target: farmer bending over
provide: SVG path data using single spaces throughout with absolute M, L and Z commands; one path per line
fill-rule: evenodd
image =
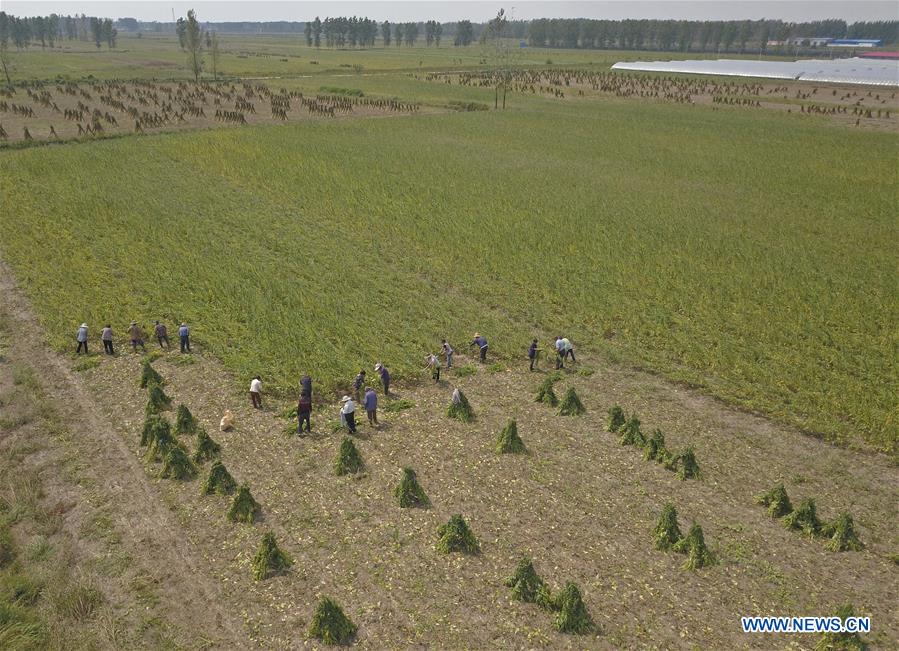
M 380 376 L 384 390 L 385 396 L 389 396 L 390 375 L 388 370 L 380 362 L 375 365 L 375 370 Z
M 249 391 L 253 408 L 262 409 L 261 394 L 261 380 L 259 376 L 255 376 L 251 382 Z
M 488 344 L 486 338 L 480 335 L 480 333 L 475 333 L 473 341 L 470 343 L 470 347 L 476 345 L 479 347 L 480 355 L 479 359 L 481 363 L 485 363 L 487 358 Z
M 165 325 L 161 323 L 157 320 L 155 323 L 154 333 L 161 348 L 169 348 L 169 342 L 167 334 L 167 329 Z

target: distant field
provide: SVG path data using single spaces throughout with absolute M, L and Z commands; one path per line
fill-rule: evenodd
M 716 395 L 842 441 L 861 436 L 884 450 L 896 446 L 894 354 L 897 316 L 896 135 L 857 132 L 779 115 L 627 101 L 583 103 L 517 96 L 511 111 L 336 121 L 171 135 L 6 152 L 0 155 L 3 249 L 60 347 L 68 344 L 78 321 L 126 323 L 132 318 L 192 321 L 199 339 L 242 378 L 258 371 L 286 389 L 305 368 L 335 389 L 381 358 L 401 376 L 411 376 L 443 335 L 461 347 L 475 329 L 486 333 L 497 356 L 519 357 L 531 336 L 567 332 L 576 342 L 704 387 Z M 364 83 L 386 92 L 395 84 L 404 96 L 442 92 L 452 97 L 492 98 L 492 92 L 386 77 Z

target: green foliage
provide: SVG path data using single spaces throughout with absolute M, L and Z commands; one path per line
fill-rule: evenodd
M 171 398 L 166 395 L 161 386 L 155 384 L 151 384 L 149 389 L 148 396 L 148 401 L 146 409 L 147 414 L 157 413 L 169 409 L 171 405 Z
M 558 399 L 554 391 L 553 384 L 558 379 L 552 376 L 547 376 L 543 381 L 538 388 L 535 398 L 535 402 L 545 403 L 553 407 L 558 406 Z
M 455 376 L 460 378 L 469 376 L 474 375 L 477 371 L 476 366 L 470 365 L 466 365 L 454 367 Z
M 146 456 L 147 461 L 156 462 L 163 461 L 171 448 L 177 446 L 178 444 L 171 431 L 168 421 L 164 419 L 160 419 L 155 426 L 151 428 L 151 433 L 152 437 L 148 443 L 148 450 Z
M 516 421 L 514 419 L 509 421 L 500 433 L 497 439 L 496 448 L 497 453 L 504 454 L 510 453 L 515 454 L 524 453 L 526 450 L 525 445 L 518 434 Z
M 213 493 L 226 494 L 230 494 L 236 489 L 236 483 L 224 465 L 220 460 L 215 460 L 212 465 L 208 476 L 202 487 L 201 492 L 208 495 Z
M 460 514 L 452 515 L 448 523 L 438 526 L 438 540 L 436 544 L 437 551 L 446 554 L 453 552 L 460 552 L 466 554 L 477 554 L 480 550 L 479 543 Z
M 363 91 L 359 89 L 344 88 L 329 86 L 322 86 L 318 89 L 324 93 L 335 95 L 340 95 L 356 97 L 363 97 L 364 95 Z
M 798 508 L 783 518 L 784 524 L 788 529 L 802 531 L 806 536 L 813 537 L 819 535 L 821 531 L 822 526 L 817 516 L 815 500 L 812 498 L 807 498 L 800 503 Z
M 394 490 L 394 494 L 402 508 L 417 507 L 426 508 L 431 503 L 418 482 L 416 474 L 414 470 L 410 468 L 403 468 L 401 480 Z
M 697 479 L 701 478 L 701 473 L 693 450 L 690 446 L 678 454 L 678 464 L 677 475 L 680 480 L 692 479 Z
M 756 503 L 763 506 L 767 507 L 768 511 L 772 518 L 779 518 L 787 515 L 793 511 L 793 507 L 788 496 L 783 483 L 779 483 L 768 491 L 756 497 Z
M 163 465 L 161 476 L 165 478 L 169 478 L 181 480 L 187 480 L 192 478 L 196 475 L 197 469 L 182 446 L 176 444 L 169 447 L 163 461 Z
M 617 404 L 609 409 L 608 413 L 607 430 L 611 433 L 616 433 L 625 424 L 626 420 L 625 414 L 622 408 Z
M 848 551 L 859 551 L 865 547 L 858 538 L 855 532 L 853 519 L 851 513 L 845 512 L 839 515 L 833 522 L 826 525 L 821 529 L 821 535 L 830 539 L 825 545 L 828 550 L 837 552 Z
M 715 564 L 716 560 L 710 550 L 706 547 L 702 528 L 694 522 L 686 537 L 682 539 L 671 547 L 675 552 L 687 554 L 687 560 L 683 563 L 683 568 L 693 570 Z
M 559 632 L 571 634 L 586 634 L 591 632 L 595 629 L 595 625 L 585 606 L 578 586 L 572 582 L 567 582 L 560 592 L 552 598 L 557 612 L 553 622 L 554 628 Z
M 868 645 L 858 633 L 838 632 L 827 632 L 822 635 L 815 647 L 815 651 L 866 651 Z M 837 609 L 835 616 L 843 620 L 849 617 L 855 616 L 854 609 L 851 604 L 845 604 Z
M 464 393 L 460 390 L 458 391 L 459 397 L 458 402 L 451 401 L 447 408 L 447 414 L 450 418 L 454 418 L 463 422 L 471 422 L 474 418 L 474 413 Z
M 177 409 L 175 426 L 174 430 L 176 434 L 181 434 L 196 433 L 199 424 L 193 416 L 187 407 L 183 404 L 179 404 Z
M 531 559 L 527 557 L 522 557 L 519 562 L 513 575 L 508 578 L 505 582 L 506 586 L 511 588 L 512 596 L 514 599 L 530 603 L 536 603 L 545 585 L 544 581 L 536 572 L 533 566 Z
M 342 441 L 334 463 L 335 473 L 339 476 L 361 472 L 364 468 L 364 463 L 361 456 L 352 439 L 345 436 Z
M 646 440 L 640 428 L 640 420 L 634 415 L 631 416 L 620 429 L 621 434 L 619 438 L 619 444 L 624 445 L 632 445 L 638 447 L 642 447 L 646 444 Z
M 273 532 L 268 532 L 264 534 L 260 547 L 252 561 L 253 577 L 256 580 L 263 580 L 271 575 L 283 573 L 292 565 L 292 561 L 290 557 L 278 547 Z
M 162 416 L 158 414 L 150 414 L 146 416 L 141 435 L 140 446 L 143 447 L 147 446 L 160 435 L 160 430 L 167 430 L 161 434 L 164 438 L 171 438 L 170 427 L 168 421 Z
M 254 522 L 260 508 L 259 505 L 252 496 L 248 485 L 240 485 L 227 514 L 228 521 L 237 522 L 241 522 L 251 524 Z
M 73 369 L 77 372 L 83 372 L 100 366 L 101 361 L 99 356 L 89 356 L 80 359 L 74 363 Z
M 309 629 L 309 635 L 329 645 L 343 645 L 349 643 L 357 631 L 357 627 L 344 613 L 340 606 L 330 598 L 324 597 L 317 604 Z
M 382 411 L 389 413 L 395 413 L 415 407 L 415 403 L 408 399 L 403 398 L 390 401 L 385 404 Z
M 656 549 L 664 551 L 671 549 L 684 538 L 677 522 L 677 515 L 675 506 L 670 503 L 666 503 L 663 509 L 658 522 L 654 530 L 654 539 Z
M 659 429 L 655 429 L 651 437 L 646 441 L 646 445 L 644 451 L 644 459 L 648 461 L 654 460 L 658 463 L 662 463 L 670 456 L 665 446 L 665 441 L 663 433 Z
M 496 362 L 487 366 L 487 371 L 491 373 L 496 373 L 503 372 L 507 367 L 501 362 Z
M 15 557 L 15 551 L 9 526 L 5 521 L 0 520 L 0 569 L 11 563 Z
M 154 369 L 149 361 L 143 361 L 140 383 L 140 388 L 148 388 L 154 385 L 163 386 L 165 383 L 161 375 Z
M 471 111 L 484 111 L 489 110 L 489 106 L 486 104 L 478 102 L 466 102 L 454 100 L 447 103 L 446 107 L 456 111 L 466 112 Z
M 201 428 L 197 431 L 196 444 L 196 448 L 193 457 L 194 463 L 200 463 L 217 458 L 220 454 L 221 449 L 219 444 L 212 439 L 208 434 L 205 429 Z
M 572 416 L 581 415 L 587 411 L 581 402 L 574 388 L 570 387 L 566 392 L 559 406 L 559 414 L 562 415 Z

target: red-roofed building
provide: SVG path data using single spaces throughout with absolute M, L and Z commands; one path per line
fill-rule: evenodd
M 876 52 L 869 52 L 861 53 L 859 56 L 863 58 L 880 59 L 895 60 L 899 60 L 899 52 L 893 52 L 880 51 Z

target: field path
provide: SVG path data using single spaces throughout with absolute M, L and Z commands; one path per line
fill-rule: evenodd
M 223 609 L 217 594 L 220 589 L 219 583 L 199 566 L 196 550 L 180 532 L 180 527 L 173 514 L 160 499 L 159 492 L 147 476 L 142 465 L 102 413 L 94 394 L 87 389 L 80 375 L 72 370 L 69 360 L 55 353 L 42 343 L 41 329 L 25 298 L 16 286 L 8 266 L 0 259 L 0 310 L 10 317 L 13 331 L 19 333 L 10 340 L 10 347 L 24 352 L 73 436 L 72 441 L 82 459 L 87 461 L 100 488 L 114 507 L 110 510 L 114 528 L 121 537 L 123 546 L 146 574 L 153 577 L 160 603 L 158 609 L 190 640 L 189 647 L 234 648 L 245 646 L 248 642 L 241 623 L 234 621 L 233 614 Z

